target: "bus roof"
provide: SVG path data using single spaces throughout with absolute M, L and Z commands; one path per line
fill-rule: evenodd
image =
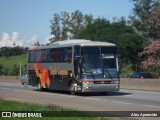
M 30 48 L 29 50 L 46 49 L 49 48 L 55 48 L 64 47 L 68 47 L 76 45 L 85 46 L 115 46 L 115 44 L 107 42 L 92 41 L 91 40 L 81 39 L 71 39 L 73 40 L 68 40 L 58 41 L 53 43 L 49 45 L 41 46 L 35 46 Z

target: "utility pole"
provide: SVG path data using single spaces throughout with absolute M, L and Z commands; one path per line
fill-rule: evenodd
M 21 76 L 21 60 L 20 62 L 20 78 Z

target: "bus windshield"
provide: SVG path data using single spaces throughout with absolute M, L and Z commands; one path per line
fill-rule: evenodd
M 116 65 L 116 56 L 117 52 L 116 51 L 116 47 L 83 47 L 82 50 L 82 78 L 87 79 L 100 79 L 109 78 L 111 79 L 120 77 L 118 75 L 118 68 L 117 70 L 118 65 Z

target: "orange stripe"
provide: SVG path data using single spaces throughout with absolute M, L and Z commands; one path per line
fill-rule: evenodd
M 34 62 L 34 67 L 36 74 L 37 77 L 39 77 L 39 73 L 37 64 L 35 63 Z
M 43 72 L 43 68 L 42 63 L 39 63 L 40 72 L 42 73 Z
M 45 68 L 43 72 L 44 72 L 44 81 L 46 84 L 48 77 L 48 72 Z
M 42 63 L 40 63 L 37 65 L 35 62 L 34 64 L 34 69 L 36 73 L 36 76 L 40 78 L 41 85 L 43 88 L 47 88 L 46 87 L 45 83 L 46 84 L 48 85 L 48 88 L 50 86 L 50 82 L 48 70 L 47 69 L 43 69 Z M 39 67 L 39 69 L 38 70 L 38 65 Z M 40 69 L 40 72 L 39 74 L 39 70 Z

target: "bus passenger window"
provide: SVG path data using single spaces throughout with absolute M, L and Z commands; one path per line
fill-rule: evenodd
M 34 62 L 34 51 L 30 51 L 30 57 L 29 61 L 30 63 Z
M 60 49 L 57 49 L 56 52 L 56 61 L 59 62 L 60 62 Z
M 55 62 L 56 58 L 55 49 L 53 49 L 52 52 L 52 61 Z
M 48 54 L 48 50 L 42 50 L 41 55 L 41 62 L 48 62 L 48 56 L 47 58 Z
M 42 51 L 38 50 L 36 51 L 35 52 L 35 62 L 40 62 L 41 60 L 41 52 Z
M 65 53 L 64 57 L 64 61 L 67 62 L 71 62 L 72 60 L 72 48 L 65 48 L 64 51 L 64 55 Z
M 64 56 L 64 61 L 67 62 L 68 60 L 68 51 L 66 47 L 64 50 L 65 55 Z
M 73 51 L 69 50 L 68 56 L 70 63 L 72 60 L 72 52 Z
M 53 62 L 53 49 L 49 49 L 48 52 L 48 62 Z

